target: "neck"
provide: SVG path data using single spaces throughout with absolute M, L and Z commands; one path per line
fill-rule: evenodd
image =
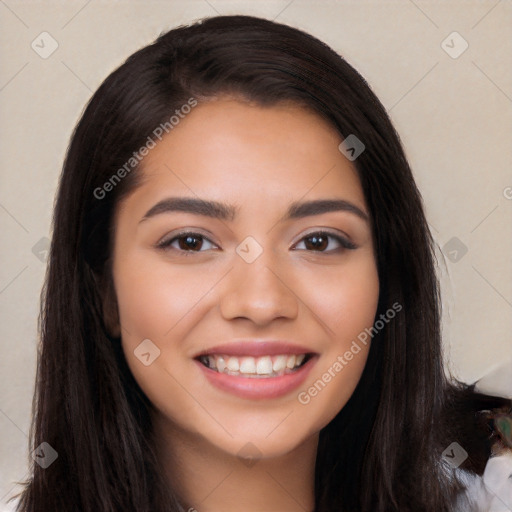
M 155 417 L 154 426 L 157 452 L 171 487 L 176 491 L 187 512 L 240 512 L 312 512 L 314 508 L 315 463 L 318 444 L 318 433 L 312 436 L 290 452 L 275 458 L 257 459 L 244 459 L 223 451 L 203 438 L 178 428 L 167 420 Z

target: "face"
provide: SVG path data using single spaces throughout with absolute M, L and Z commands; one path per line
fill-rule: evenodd
M 235 455 L 250 441 L 264 458 L 282 455 L 298 447 L 332 420 L 352 395 L 366 363 L 370 343 L 354 343 L 360 333 L 373 325 L 380 293 L 368 210 L 356 170 L 338 148 L 343 138 L 319 116 L 295 106 L 260 107 L 226 98 L 197 105 L 143 160 L 144 183 L 120 203 L 116 212 L 113 272 L 124 354 L 134 377 L 155 408 L 155 420 L 165 428 Z

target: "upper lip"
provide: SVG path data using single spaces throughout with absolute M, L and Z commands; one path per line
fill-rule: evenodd
M 255 357 L 269 355 L 304 354 L 310 354 L 314 352 L 309 349 L 297 344 L 281 340 L 263 340 L 259 341 L 247 340 L 242 340 L 218 345 L 202 351 L 196 354 L 193 358 L 197 358 L 202 356 L 215 354 L 220 355 L 244 356 Z

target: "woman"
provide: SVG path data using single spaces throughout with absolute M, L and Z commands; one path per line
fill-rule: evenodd
M 90 101 L 73 134 L 61 178 L 55 210 L 53 239 L 41 317 L 41 340 L 33 429 L 34 468 L 17 510 L 146 511 L 296 511 L 430 511 L 469 510 L 461 474 L 482 475 L 492 450 L 506 449 L 505 427 L 498 428 L 510 412 L 511 400 L 474 393 L 473 388 L 446 380 L 441 355 L 439 298 L 431 239 L 419 194 L 398 137 L 384 109 L 361 76 L 325 44 L 296 29 L 254 17 L 225 16 L 169 31 L 133 55 L 106 79 Z

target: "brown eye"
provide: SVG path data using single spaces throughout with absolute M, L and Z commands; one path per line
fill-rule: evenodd
M 330 253 L 342 249 L 347 249 L 351 250 L 357 248 L 357 246 L 348 240 L 338 235 L 327 232 L 322 231 L 311 233 L 302 239 L 299 243 L 304 243 L 305 249 L 310 251 Z M 335 240 L 335 247 L 326 250 L 331 244 L 330 239 Z M 337 243 L 338 247 L 336 247 Z
M 184 253 L 205 252 L 200 249 L 208 250 L 213 247 L 215 247 L 214 244 L 201 234 L 192 232 L 183 232 L 169 239 L 165 239 L 161 242 L 157 244 L 157 248 L 168 250 L 173 250 Z M 211 247 L 206 246 L 206 249 L 204 249 L 204 244 L 210 244 Z
M 183 235 L 185 236 L 175 237 L 178 242 L 179 248 L 183 250 L 199 250 L 203 244 L 202 237 L 194 235 Z
M 324 251 L 328 247 L 329 243 L 328 237 L 324 235 L 313 235 L 305 238 L 306 242 L 305 245 L 307 249 Z

